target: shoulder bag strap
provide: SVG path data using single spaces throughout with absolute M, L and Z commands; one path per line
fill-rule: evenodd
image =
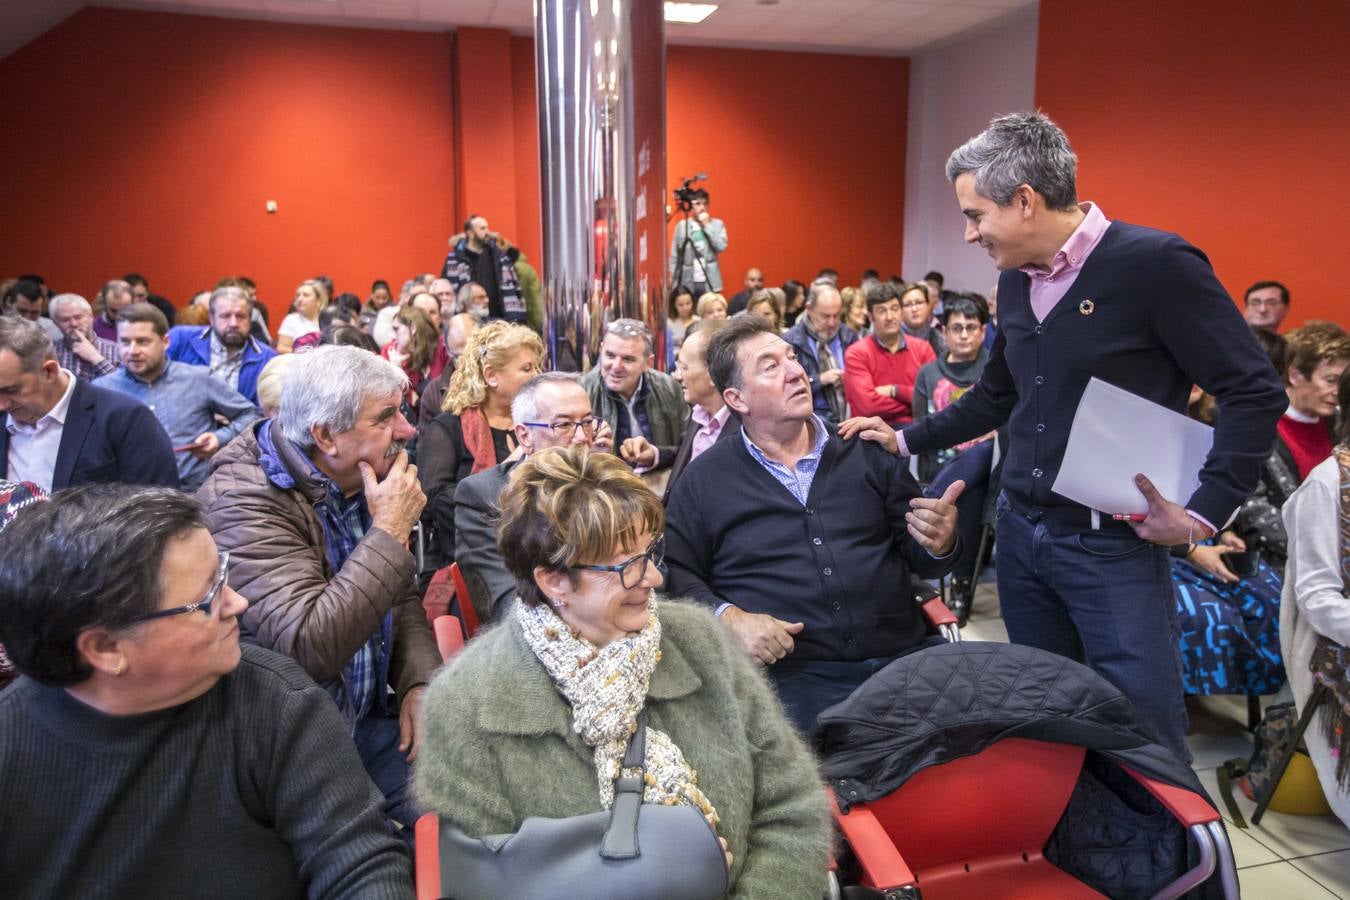
M 615 780 L 614 797 L 610 820 L 601 845 L 600 856 L 607 859 L 630 859 L 640 856 L 637 835 L 638 816 L 643 797 L 645 766 L 645 733 L 646 719 L 644 710 L 637 719 L 637 727 L 630 740 L 622 762 L 620 777 Z M 639 768 L 638 776 L 623 777 L 622 769 Z

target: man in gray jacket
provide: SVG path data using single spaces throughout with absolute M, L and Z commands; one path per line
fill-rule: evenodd
M 677 222 L 671 244 L 669 270 L 672 285 L 682 285 L 690 287 L 696 300 L 705 291 L 721 292 L 723 283 L 716 257 L 728 247 L 726 228 L 722 220 L 712 217 L 708 211 L 708 193 L 700 189 L 693 192 L 691 214 Z
M 500 512 L 499 498 L 519 460 L 513 459 L 466 478 L 457 487 L 455 501 L 455 557 L 469 583 L 471 593 L 481 588 L 484 595 L 474 604 L 483 622 L 499 619 L 516 593 L 516 579 L 508 572 L 497 546 L 496 529 Z M 551 372 L 537 375 L 522 386 L 511 404 L 515 436 L 525 456 L 552 447 L 586 444 L 599 451 L 611 451 L 613 434 L 607 422 L 592 413 L 590 401 L 579 374 L 563 372 Z

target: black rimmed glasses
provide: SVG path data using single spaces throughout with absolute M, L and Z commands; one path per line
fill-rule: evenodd
M 977 333 L 982 326 L 981 324 L 955 324 L 946 326 L 945 330 L 954 334 L 972 334 Z
M 209 591 L 202 599 L 192 604 L 140 615 L 133 619 L 133 623 L 199 611 L 209 615 L 226 582 L 229 558 L 229 551 L 219 551 L 219 571 L 216 579 Z
M 577 428 L 581 428 L 587 438 L 593 438 L 598 431 L 603 421 L 599 416 L 590 415 L 578 421 L 566 420 L 551 423 L 535 422 L 524 422 L 520 424 L 530 427 L 548 428 L 558 437 L 563 440 L 571 440 L 575 434 Z
M 649 563 L 659 568 L 664 561 L 665 539 L 663 534 L 656 537 L 645 552 L 616 565 L 574 565 L 572 569 L 608 572 L 618 572 L 623 589 L 633 589 L 641 584 L 647 573 Z

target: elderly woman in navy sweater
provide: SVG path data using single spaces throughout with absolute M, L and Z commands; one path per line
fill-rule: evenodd
M 262 649 L 239 646 L 238 618 L 248 604 L 226 584 L 228 554 L 218 552 L 194 499 L 177 491 L 108 485 L 68 490 L 19 514 L 0 542 L 0 638 L 23 676 L 0 696 L 0 880 L 7 897 L 412 898 L 407 852 L 380 812 L 381 798 L 368 778 L 332 702 L 294 662 Z

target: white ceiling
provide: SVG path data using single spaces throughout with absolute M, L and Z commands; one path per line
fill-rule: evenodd
M 720 0 L 720 8 L 698 25 L 666 25 L 667 41 L 676 44 L 747 47 L 878 55 L 906 55 L 1034 5 L 1038 0 L 776 0 Z M 532 0 L 102 0 L 91 4 L 73 0 L 0 0 L 0 57 L 8 54 L 85 5 L 353 27 L 369 27 L 445 32 L 459 26 L 504 28 L 520 35 L 533 32 Z

